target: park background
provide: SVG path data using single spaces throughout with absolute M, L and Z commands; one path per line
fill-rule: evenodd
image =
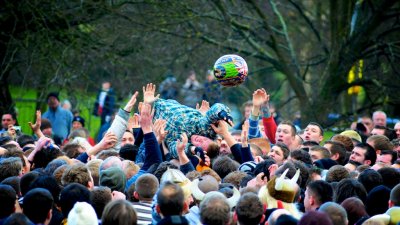
M 190 70 L 194 70 L 200 83 L 205 79 L 206 73 L 220 56 L 227 54 L 237 54 L 245 58 L 249 66 L 249 75 L 247 81 L 238 87 L 222 89 L 220 94 L 224 102 L 236 108 L 249 99 L 255 89 L 262 87 L 268 91 L 283 119 L 294 119 L 295 112 L 300 112 L 303 125 L 310 121 L 316 121 L 328 128 L 345 128 L 361 114 L 369 114 L 378 109 L 386 111 L 390 118 L 396 118 L 400 113 L 400 74 L 400 2 L 393 0 L 329 0 L 325 1 L 299 0 L 251 0 L 241 1 L 227 0 L 173 1 L 139 0 L 77 1 L 21 1 L 5 0 L 0 2 L 0 57 L 1 63 L 0 86 L 0 113 L 16 109 L 23 131 L 28 132 L 27 122 L 34 120 L 35 109 L 46 110 L 45 96 L 51 91 L 61 92 L 61 100 L 68 99 L 88 122 L 93 137 L 98 128 L 100 120 L 90 115 L 97 91 L 102 81 L 111 81 L 119 103 L 124 104 L 131 94 L 149 82 L 159 84 L 169 74 L 174 74 L 182 85 Z

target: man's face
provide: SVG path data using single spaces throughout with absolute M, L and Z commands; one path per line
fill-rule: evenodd
M 310 192 L 307 186 L 305 193 L 304 200 L 305 213 L 306 212 L 312 211 L 312 208 L 310 200 L 311 196 L 310 197 Z
M 133 134 L 130 132 L 125 132 L 122 137 L 121 142 L 121 147 L 125 145 L 126 144 L 131 144 L 133 145 L 135 140 Z
M 111 83 L 109 82 L 104 82 L 102 85 L 102 89 L 106 91 L 108 91 L 110 88 L 111 87 Z
M 220 149 L 219 151 L 221 155 L 227 155 L 231 154 L 231 151 L 230 146 L 228 146 L 227 142 L 224 140 L 219 139 L 218 141 Z
M 213 142 L 212 140 L 206 137 L 198 135 L 192 135 L 191 138 L 191 143 L 195 146 L 201 147 L 204 151 L 207 151 L 209 144 Z
M 275 145 L 276 146 L 273 146 L 268 154 L 268 156 L 272 158 L 276 163 L 280 165 L 281 164 L 284 162 L 284 157 L 283 152 L 281 148 Z
M 399 122 L 395 124 L 394 129 L 396 133 L 398 139 L 399 137 L 400 139 L 400 122 Z
M 246 106 L 244 112 L 244 116 L 247 120 L 249 118 L 251 113 L 252 107 L 253 106 Z
M 295 136 L 292 136 L 292 129 L 290 125 L 284 124 L 280 124 L 277 128 L 276 133 L 276 137 L 275 135 L 276 142 L 282 142 L 288 146 L 290 148 L 295 138 Z
M 383 154 L 377 156 L 377 160 L 375 161 L 380 162 L 381 162 L 388 166 L 391 166 L 392 165 L 391 161 L 392 159 L 392 155 L 390 154 L 384 154 L 382 155 Z
M 350 160 L 352 160 L 360 163 L 363 164 L 365 163 L 365 156 L 366 150 L 362 148 L 358 147 L 355 147 L 352 152 L 350 156 Z
M 371 132 L 371 135 L 384 135 L 385 131 L 384 129 L 373 128 Z
M 4 114 L 2 117 L 2 127 L 6 129 L 10 126 L 8 125 L 13 125 L 15 124 L 15 120 L 13 118 L 11 114 Z
M 57 98 L 56 97 L 50 96 L 48 99 L 48 106 L 53 109 L 57 108 L 59 104 L 59 102 Z
M 375 126 L 378 125 L 382 126 L 386 126 L 386 118 L 385 114 L 381 113 L 377 113 L 375 114 L 374 114 L 373 118 L 373 122 Z
M 72 124 L 72 130 L 75 130 L 83 127 L 82 124 L 78 121 L 74 121 Z
M 316 125 L 308 125 L 305 129 L 303 136 L 305 141 L 314 141 L 318 143 L 319 143 L 323 140 L 323 136 L 321 134 L 320 128 Z
M 362 123 L 367 127 L 369 132 L 371 132 L 374 126 L 372 119 L 368 117 L 362 117 L 361 119 L 361 123 Z
M 317 151 L 311 151 L 310 149 L 309 154 L 312 160 L 312 162 L 316 162 L 315 161 L 323 158 L 323 156 L 321 152 Z

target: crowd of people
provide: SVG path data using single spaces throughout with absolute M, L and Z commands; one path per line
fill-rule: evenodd
M 17 128 L 15 116 L 11 113 L 3 114 L 0 136 L 0 225 L 21 224 L 69 225 L 80 224 L 90 225 L 105 224 L 187 224 L 226 225 L 230 224 L 251 225 L 263 224 L 276 225 L 290 224 L 311 225 L 400 224 L 400 124 L 396 123 L 393 129 L 387 127 L 384 111 L 375 111 L 371 117 L 363 116 L 348 129 L 324 141 L 324 128 L 316 122 L 311 122 L 303 129 L 286 120 L 276 120 L 276 114 L 270 105 L 268 93 L 263 88 L 255 90 L 247 103 L 247 114 L 241 124 L 235 126 L 229 108 L 220 103 L 210 104 L 203 100 L 197 108 L 194 101 L 189 107 L 174 100 L 159 98 L 154 84 L 147 84 L 143 89 L 143 101 L 137 103 L 138 92 L 134 93 L 126 105 L 113 115 L 106 110 L 113 93 L 106 84 L 98 95 L 94 114 L 101 116 L 103 125 L 97 143 L 88 135 L 84 119 L 62 108 L 57 93 L 50 93 L 47 98 L 48 110 L 44 113 L 36 111 L 36 121 L 29 123 L 34 135 L 24 134 Z M 194 88 L 192 76 L 185 84 L 184 88 Z

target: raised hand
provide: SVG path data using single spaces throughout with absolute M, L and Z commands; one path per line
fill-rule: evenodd
M 141 109 L 140 119 L 139 120 L 143 133 L 145 134 L 149 133 L 153 131 L 152 126 L 153 126 L 152 121 L 152 116 L 153 118 L 151 111 L 151 105 L 147 103 L 143 103 L 143 105 Z
M 182 135 L 181 133 L 181 140 L 178 139 L 177 142 L 177 151 L 178 155 L 181 154 L 185 154 L 185 148 L 188 142 L 188 138 L 186 134 L 187 133 L 183 133 Z
M 139 122 L 139 115 L 137 114 L 135 114 L 129 118 L 128 123 L 127 129 L 130 131 L 132 131 L 132 129 L 137 128 L 139 128 L 140 127 Z
M 202 100 L 201 105 L 200 107 L 198 103 L 196 105 L 196 109 L 201 112 L 202 115 L 205 115 L 206 113 L 210 108 L 209 102 L 205 100 Z
M 38 110 L 36 112 L 36 120 L 35 124 L 32 124 L 32 122 L 28 122 L 29 125 L 32 130 L 35 134 L 40 130 L 41 122 L 41 112 L 42 111 Z
M 154 132 L 159 143 L 163 142 L 164 141 L 166 136 L 168 133 L 169 132 L 165 130 L 167 121 L 163 119 L 157 119 L 154 123 Z
M 152 104 L 150 103 L 152 103 L 159 98 L 159 93 L 156 97 L 155 95 L 156 87 L 157 86 L 151 83 L 149 84 L 147 84 L 145 88 L 144 86 L 143 89 L 144 103 Z
M 269 96 L 265 90 L 264 88 L 260 89 L 257 89 L 257 90 L 253 92 L 253 96 L 252 100 L 253 106 L 259 107 L 268 102 L 269 100 Z
M 131 98 L 124 108 L 125 111 L 130 112 L 131 112 L 131 111 L 137 100 L 136 97 L 137 99 L 138 92 L 136 91 L 132 96 Z
M 211 124 L 212 129 L 218 134 L 222 135 L 224 137 L 228 132 L 229 134 L 229 127 L 228 123 L 223 120 L 219 120 L 217 125 L 219 126 L 215 126 L 214 124 Z
M 101 148 L 104 149 L 109 149 L 113 147 L 114 147 L 117 142 L 117 136 L 111 132 L 107 132 L 104 136 L 100 143 L 99 143 Z

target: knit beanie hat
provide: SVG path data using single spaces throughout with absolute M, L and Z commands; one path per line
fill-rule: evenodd
M 294 216 L 284 214 L 280 216 L 279 216 L 275 223 L 275 225 L 297 225 L 298 220 L 293 217 Z
M 116 167 L 111 167 L 107 169 L 100 172 L 100 186 L 104 186 L 108 187 L 113 191 L 115 190 L 120 192 L 124 192 L 126 181 L 126 177 L 124 173 L 120 168 Z
M 379 214 L 385 213 L 388 209 L 388 202 L 390 198 L 390 194 L 391 190 L 387 187 L 383 185 L 379 185 L 371 190 L 368 194 L 366 202 L 366 210 L 369 216 L 373 216 Z
M 313 164 L 319 168 L 327 170 L 329 170 L 332 166 L 337 165 L 337 162 L 329 158 L 325 158 L 317 160 L 313 163 Z
M 68 225 L 98 225 L 98 221 L 97 216 L 95 211 L 91 205 L 85 202 L 76 202 L 74 206 L 68 215 Z
M 75 122 L 76 121 L 81 123 L 83 128 L 85 126 L 85 122 L 84 118 L 83 118 L 79 116 L 75 116 L 72 121 L 73 122 Z

